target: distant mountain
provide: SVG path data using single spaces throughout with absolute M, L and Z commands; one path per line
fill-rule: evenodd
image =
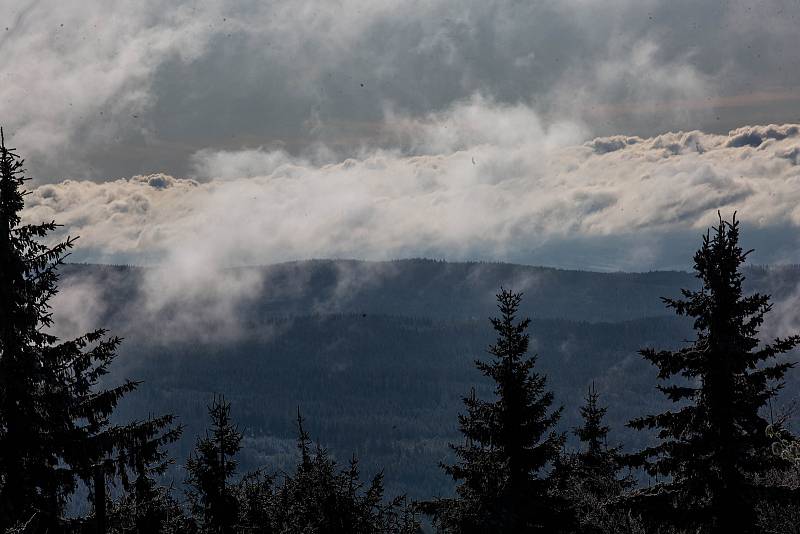
M 524 313 L 534 318 L 531 331 L 540 366 L 548 375 L 558 403 L 565 405 L 563 427 L 566 431 L 577 423 L 577 405 L 593 379 L 608 408 L 613 438 L 638 447 L 646 438 L 623 428 L 628 418 L 657 410 L 663 401 L 655 391 L 655 371 L 636 354 L 644 346 L 675 347 L 691 335 L 690 324 L 666 311 L 659 297 L 678 295 L 681 287 L 695 287 L 694 276 L 684 272 L 597 273 L 503 264 L 407 260 L 377 263 L 339 260 L 296 262 L 270 266 L 227 270 L 218 274 L 220 286 L 244 280 L 253 286 L 219 308 L 223 293 L 196 288 L 153 307 L 153 271 L 143 268 L 71 264 L 63 268 L 62 286 L 67 293 L 95 295 L 93 302 L 80 302 L 78 309 L 94 310 L 90 320 L 126 337 L 115 375 L 145 380 L 144 385 L 122 405 L 119 417 L 143 417 L 149 413 L 174 412 L 187 426 L 187 434 L 175 452 L 181 462 L 205 424 L 205 405 L 216 391 L 232 400 L 234 416 L 246 434 L 243 467 L 286 467 L 295 453 L 292 421 L 299 406 L 313 435 L 342 459 L 357 451 L 366 472 L 385 467 L 388 491 L 423 497 L 446 493 L 451 486 L 436 465 L 448 457 L 447 441 L 457 439 L 456 416 L 461 408 L 460 398 L 475 386 L 481 396 L 491 393 L 472 364 L 494 337 L 486 318 L 494 314 L 494 294 L 501 285 L 525 292 Z M 798 267 L 774 269 L 756 268 L 748 270 L 749 286 L 782 297 L 792 294 L 800 277 Z M 172 475 L 183 479 L 178 465 Z
M 259 280 L 257 291 L 240 300 L 240 309 L 243 313 L 277 317 L 333 313 L 365 313 L 442 319 L 485 318 L 494 311 L 494 296 L 500 286 L 526 292 L 522 311 L 537 318 L 559 318 L 594 322 L 629 320 L 668 314 L 660 299 L 665 296 L 677 296 L 681 288 L 696 287 L 696 280 L 692 274 L 678 271 L 658 271 L 643 273 L 602 273 L 500 263 L 451 263 L 432 260 L 412 259 L 383 262 L 368 262 L 352 260 L 315 260 L 222 270 L 222 282 L 249 277 Z M 149 269 L 140 267 L 70 264 L 63 267 L 65 285 L 88 280 L 98 283 L 111 314 L 118 314 L 123 321 L 130 313 L 128 306 L 141 296 L 142 277 Z M 751 267 L 746 271 L 751 289 L 782 295 L 794 290 L 800 280 L 800 266 L 787 266 L 778 268 Z

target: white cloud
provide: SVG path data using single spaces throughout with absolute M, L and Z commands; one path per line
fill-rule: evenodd
M 498 103 L 480 94 L 475 94 L 469 99 L 456 103 L 444 111 L 431 113 L 422 117 L 413 117 L 399 113 L 390 107 L 385 110 L 383 130 L 384 139 L 383 144 L 402 148 L 403 152 L 417 155 L 451 153 L 481 146 L 490 146 L 512 149 L 524 146 L 538 150 L 547 150 L 579 141 L 586 133 L 586 128 L 575 122 L 557 122 L 546 126 L 533 108 L 522 103 L 510 104 Z
M 375 259 L 416 256 L 495 259 L 576 266 L 558 250 L 572 248 L 571 259 L 584 247 L 596 256 L 585 267 L 643 269 L 687 264 L 688 257 L 668 257 L 676 253 L 668 235 L 696 235 L 715 220 L 717 209 L 729 214 L 736 209 L 749 228 L 785 232 L 784 249 L 769 243 L 761 258 L 795 260 L 795 256 L 782 257 L 793 245 L 800 218 L 800 167 L 795 156 L 800 149 L 800 131 L 796 125 L 745 127 L 724 135 L 689 132 L 668 133 L 651 138 L 617 136 L 580 143 L 581 128 L 573 125 L 544 128 L 534 112 L 520 105 L 504 105 L 476 97 L 420 119 L 391 115 L 385 131 L 412 144 L 419 155 L 407 156 L 398 151 L 376 150 L 334 164 L 314 164 L 279 151 L 201 152 L 194 159 L 200 175 L 221 177 L 201 182 L 162 175 L 141 176 L 102 183 L 72 181 L 40 186 L 27 198 L 26 220 L 59 220 L 67 233 L 81 235 L 78 258 L 90 261 L 165 262 L 173 271 L 202 273 L 223 266 L 267 263 L 314 257 L 351 257 Z

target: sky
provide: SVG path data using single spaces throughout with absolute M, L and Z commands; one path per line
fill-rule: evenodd
M 745 227 L 745 240 L 759 263 L 797 263 L 800 189 L 800 58 L 798 47 L 799 1 L 561 0 L 523 2 L 512 0 L 177 1 L 0 1 L 5 20 L 0 26 L 0 117 L 8 142 L 26 158 L 30 178 L 25 220 L 56 219 L 64 234 L 81 235 L 73 259 L 79 261 L 170 265 L 177 271 L 328 257 L 383 259 L 424 256 L 454 260 L 494 260 L 598 270 L 687 268 L 702 231 L 722 212 L 728 218 L 736 210 Z

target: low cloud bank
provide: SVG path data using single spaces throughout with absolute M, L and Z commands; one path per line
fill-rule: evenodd
M 26 221 L 57 220 L 63 233 L 81 236 L 73 261 L 153 265 L 138 272 L 137 317 L 126 318 L 126 328 L 143 328 L 154 320 L 171 335 L 200 338 L 238 335 L 239 307 L 255 296 L 293 289 L 267 286 L 258 270 L 226 268 L 319 257 L 378 259 L 427 256 L 452 260 L 482 259 L 600 270 L 688 269 L 702 232 L 716 221 L 718 209 L 728 217 L 736 209 L 745 227 L 744 246 L 758 250 L 751 260 L 757 263 L 798 263 L 798 227 L 800 223 L 800 125 L 746 126 L 720 136 L 697 131 L 668 133 L 654 137 L 616 136 L 584 140 L 581 126 L 568 123 L 546 127 L 525 109 L 475 97 L 443 112 L 418 119 L 394 115 L 381 133 L 406 149 L 366 151 L 361 157 L 333 163 L 308 159 L 300 159 L 280 151 L 199 152 L 194 156 L 195 179 L 156 174 L 104 182 L 73 181 L 37 186 L 27 198 Z M 84 330 L 104 317 L 103 284 L 86 278 L 65 289 L 55 305 L 68 330 Z M 370 278 L 358 270 L 338 274 L 343 286 L 330 298 L 343 298 L 356 287 L 370 284 Z M 782 287 L 773 293 L 779 310 L 796 309 L 797 289 Z M 781 333 L 793 326 L 795 314 L 785 314 L 792 319 L 779 327 Z M 305 284 L 305 280 L 287 280 L 286 284 Z
M 451 259 L 486 259 L 582 268 L 636 270 L 687 266 L 701 230 L 714 223 L 718 209 L 728 216 L 736 209 L 747 229 L 745 244 L 757 249 L 760 263 L 797 262 L 797 228 L 800 223 L 800 125 L 747 126 L 719 136 L 698 131 L 669 133 L 650 138 L 614 136 L 582 142 L 580 126 L 566 123 L 545 127 L 525 107 L 504 105 L 476 97 L 423 119 L 388 117 L 383 135 L 394 136 L 398 144 L 418 142 L 417 155 L 407 156 L 404 151 L 376 150 L 336 163 L 315 162 L 268 150 L 198 152 L 194 158 L 197 180 L 158 174 L 104 182 L 70 181 L 39 186 L 28 196 L 25 218 L 32 221 L 56 219 L 68 234 L 81 236 L 75 259 L 88 262 L 158 264 L 190 278 L 224 267 L 323 257 L 374 259 L 424 256 Z

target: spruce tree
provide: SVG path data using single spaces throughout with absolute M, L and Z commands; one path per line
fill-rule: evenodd
M 563 409 L 551 410 L 554 395 L 546 389 L 546 377 L 534 371 L 536 356 L 528 356 L 530 318 L 517 321 L 516 315 L 523 295 L 502 289 L 497 298 L 500 317 L 490 319 L 498 338 L 489 348 L 490 360 L 474 362 L 478 369 L 495 383 L 495 399 L 491 401 L 478 399 L 474 393 L 464 399 L 467 414 L 459 416 L 460 431 L 465 437 L 465 444 L 451 446 L 458 460 L 454 465 L 443 465 L 444 470 L 457 482 L 456 499 L 441 499 L 423 507 L 425 511 L 432 513 L 436 524 L 444 531 L 468 533 L 489 532 L 554 532 L 565 526 L 561 501 L 551 494 L 544 471 L 549 464 L 558 458 L 565 436 L 553 430 Z
M 580 409 L 583 424 L 573 430 L 581 445 L 577 452 L 562 454 L 555 466 L 552 477 L 555 492 L 568 501 L 578 521 L 577 531 L 583 533 L 592 533 L 629 532 L 636 522 L 619 504 L 624 493 L 634 485 L 631 476 L 620 476 L 624 464 L 620 446 L 610 447 L 607 442 L 610 428 L 603 423 L 607 408 L 599 404 L 599 396 L 593 382 L 585 398 L 585 403 Z
M 171 415 L 160 418 L 150 418 L 143 422 L 135 424 L 136 432 L 126 440 L 126 448 L 119 456 L 126 468 L 121 474 L 122 484 L 125 494 L 115 502 L 109 515 L 112 519 L 110 532 L 145 534 L 154 533 L 179 532 L 183 524 L 183 516 L 180 506 L 172 496 L 169 488 L 159 486 L 157 478 L 165 474 L 172 460 L 165 447 L 179 439 L 183 429 L 179 426 L 173 426 L 175 420 Z
M 42 242 L 58 227 L 53 221 L 40 224 L 22 224 L 20 213 L 24 205 L 24 176 L 23 161 L 14 150 L 6 147 L 4 137 L 0 129 L 0 531 L 20 523 L 28 524 L 30 529 L 52 529 L 63 512 L 68 497 L 74 490 L 79 479 L 90 485 L 99 468 L 103 477 L 126 470 L 119 456 L 139 430 L 136 423 L 120 427 L 110 423 L 110 417 L 120 399 L 138 386 L 130 380 L 108 390 L 98 385 L 113 361 L 120 340 L 99 329 L 69 341 L 61 341 L 48 332 L 53 322 L 49 301 L 57 293 L 58 269 L 74 243 L 72 237 L 50 246 Z
M 245 477 L 240 488 L 242 520 L 240 524 L 243 531 L 274 532 L 301 532 L 311 534 L 410 534 L 419 532 L 419 524 L 402 496 L 387 502 L 384 498 L 383 477 L 380 472 L 367 483 L 361 480 L 357 459 L 353 457 L 347 467 L 341 469 L 325 449 L 318 445 L 314 447 L 298 412 L 298 447 L 300 458 L 293 474 L 284 474 L 279 485 L 275 485 L 276 477 L 265 477 L 261 474 Z
M 211 430 L 202 438 L 198 439 L 195 448 L 186 465 L 189 476 L 186 483 L 190 486 L 189 497 L 192 515 L 199 522 L 202 532 L 218 534 L 227 534 L 235 532 L 238 514 L 238 506 L 235 487 L 231 482 L 231 478 L 236 474 L 237 462 L 235 457 L 241 448 L 242 435 L 232 422 L 230 415 L 230 404 L 222 397 L 215 397 L 208 409 L 211 422 Z
M 610 447 L 607 442 L 610 429 L 604 422 L 604 418 L 607 412 L 607 408 L 599 405 L 599 396 L 593 382 L 585 398 L 585 403 L 580 409 L 583 425 L 573 430 L 583 447 L 576 457 L 578 466 L 588 479 L 603 483 L 604 480 L 610 483 L 617 481 L 622 462 L 620 446 Z
M 760 294 L 744 295 L 742 287 L 744 280 L 741 268 L 748 255 L 739 245 L 739 224 L 734 216 L 729 223 L 720 216 L 718 225 L 704 235 L 701 248 L 694 255 L 694 268 L 702 286 L 697 290 L 683 290 L 683 299 L 663 299 L 677 314 L 694 319 L 695 340 L 677 351 L 646 349 L 640 353 L 658 368 L 658 379 L 673 382 L 659 385 L 658 389 L 678 407 L 674 410 L 633 420 L 630 424 L 634 429 L 656 429 L 659 443 L 640 452 L 635 458 L 651 475 L 666 478 L 649 491 L 642 492 L 636 504 L 659 514 L 656 518 L 683 527 L 716 533 L 756 532 L 756 509 L 760 499 L 769 498 L 776 502 L 787 496 L 780 488 L 755 481 L 782 460 L 771 453 L 766 421 L 761 412 L 781 389 L 783 376 L 793 365 L 775 358 L 797 346 L 800 337 L 792 336 L 761 345 L 758 335 L 765 316 L 771 309 L 769 296 Z

